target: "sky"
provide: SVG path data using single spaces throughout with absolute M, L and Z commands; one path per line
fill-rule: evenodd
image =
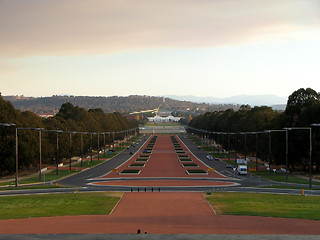
M 319 92 L 320 88 L 320 0 L 142 0 L 0 0 L 0 92 L 4 95 L 45 96 L 59 95 L 108 96 L 149 95 L 153 96 L 176 95 L 189 95 L 222 98 L 238 95 L 259 95 L 272 94 L 282 97 L 287 97 L 297 89 L 310 87 Z

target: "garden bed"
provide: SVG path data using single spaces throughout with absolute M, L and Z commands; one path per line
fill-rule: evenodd
M 183 158 L 178 160 L 181 162 L 191 162 L 193 161 L 189 158 Z
M 119 173 L 121 174 L 140 174 L 141 170 L 137 169 L 124 169 L 124 170 Z
M 146 165 L 143 163 L 133 163 L 128 166 L 129 167 L 143 167 Z
M 148 162 L 148 159 L 144 158 L 139 158 L 134 161 L 136 162 Z
M 179 155 L 178 153 L 178 158 L 188 158 L 188 155 Z
M 200 167 L 195 163 L 183 163 L 182 166 L 185 167 Z
M 186 170 L 187 174 L 194 174 L 207 175 L 208 174 L 205 170 L 201 169 L 188 169 Z

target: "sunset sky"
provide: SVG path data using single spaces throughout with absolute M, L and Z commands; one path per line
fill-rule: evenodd
M 249 95 L 270 94 L 286 97 L 299 88 L 310 87 L 320 92 L 320 0 L 148 0 L 0 0 L 0 92 L 4 95 L 44 96 L 61 95 L 111 96 L 116 95 L 188 95 L 222 97 L 245 94 Z

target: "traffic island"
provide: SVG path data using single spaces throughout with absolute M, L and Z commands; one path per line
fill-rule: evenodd
M 139 158 L 134 161 L 136 162 L 148 162 L 148 159 L 146 158 Z
M 125 169 L 121 171 L 120 174 L 138 174 L 136 175 L 140 174 L 141 170 L 137 169 Z
M 178 158 L 188 158 L 188 155 L 180 155 L 179 153 Z
M 188 169 L 186 170 L 187 174 L 191 175 L 195 175 L 193 174 L 198 175 L 206 175 L 208 174 L 205 170 L 201 169 Z
M 181 162 L 191 162 L 193 161 L 189 158 L 183 158 L 178 160 Z
M 200 167 L 195 163 L 183 163 L 182 166 L 185 167 Z
M 146 165 L 143 163 L 133 163 L 128 166 L 129 167 L 143 167 Z

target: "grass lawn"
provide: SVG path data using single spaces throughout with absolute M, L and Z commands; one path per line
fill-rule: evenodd
M 105 193 L 77 193 L 55 194 L 37 195 L 15 196 L 11 196 L 1 197 L 0 206 L 0 219 L 11 219 L 35 217 L 53 216 L 74 215 L 96 215 L 109 214 L 122 195 L 122 193 L 103 192 Z
M 54 185 L 39 185 L 23 186 L 18 186 L 18 188 L 14 187 L 4 187 L 0 188 L 0 191 L 13 190 L 18 190 L 35 189 L 39 189 L 56 188 L 60 188 L 60 186 L 57 186 L 53 184 Z
M 277 185 L 273 185 L 269 186 L 261 187 L 262 188 L 267 188 L 282 189 L 301 189 L 301 190 L 303 189 L 307 190 L 310 188 L 306 187 L 291 186 Z M 316 188 L 313 186 L 312 190 L 320 190 L 319 186 L 316 186 Z
M 228 153 L 222 153 L 216 152 L 212 152 L 212 155 L 217 158 L 228 158 L 229 154 L 228 156 Z M 234 160 L 234 155 L 232 154 L 230 154 L 230 159 Z
M 80 172 L 73 171 L 69 172 L 69 170 L 59 170 L 59 175 L 56 175 L 56 171 L 54 171 L 44 174 L 42 174 L 42 181 L 39 181 L 39 175 L 28 178 L 24 179 L 18 182 L 21 184 L 33 183 L 38 182 L 46 182 L 56 180 L 63 177 Z
M 282 182 L 286 182 L 285 173 L 277 173 L 271 172 L 270 176 L 268 171 L 259 171 L 257 172 L 251 172 L 262 177 L 275 181 Z M 305 184 L 309 184 L 309 181 L 307 180 L 291 174 L 288 175 L 288 181 L 286 181 L 292 183 Z M 313 181 L 312 183 L 315 185 L 320 185 L 320 183 L 318 182 Z
M 104 155 L 104 153 L 100 153 L 99 157 L 102 158 L 111 158 L 117 155 L 119 153 L 115 152 L 112 152 L 110 155 L 107 151 Z M 97 158 L 97 155 L 94 157 Z
M 235 215 L 241 215 L 260 216 L 271 217 L 294 218 L 305 219 L 320 220 L 320 197 L 312 196 L 279 195 L 273 194 L 238 193 L 214 193 L 211 195 L 207 195 L 206 198 L 218 214 Z
M 89 160 L 84 160 L 83 163 L 83 167 L 89 168 L 97 165 L 105 161 L 106 160 L 93 160 L 91 164 L 90 158 Z M 72 165 L 72 167 L 81 167 L 81 163 L 79 161 L 79 163 Z
M 67 170 L 59 170 L 59 175 L 56 175 L 56 171 L 54 170 L 46 174 L 42 173 L 42 178 L 41 182 L 39 179 L 39 175 L 38 174 L 31 177 L 20 179 L 18 179 L 18 184 L 26 184 L 43 182 L 47 182 L 59 179 L 66 176 L 77 173 L 76 171 L 72 171 L 70 172 Z M 14 182 L 10 181 L 8 182 L 1 182 L 0 185 L 4 186 L 5 185 L 14 185 Z

